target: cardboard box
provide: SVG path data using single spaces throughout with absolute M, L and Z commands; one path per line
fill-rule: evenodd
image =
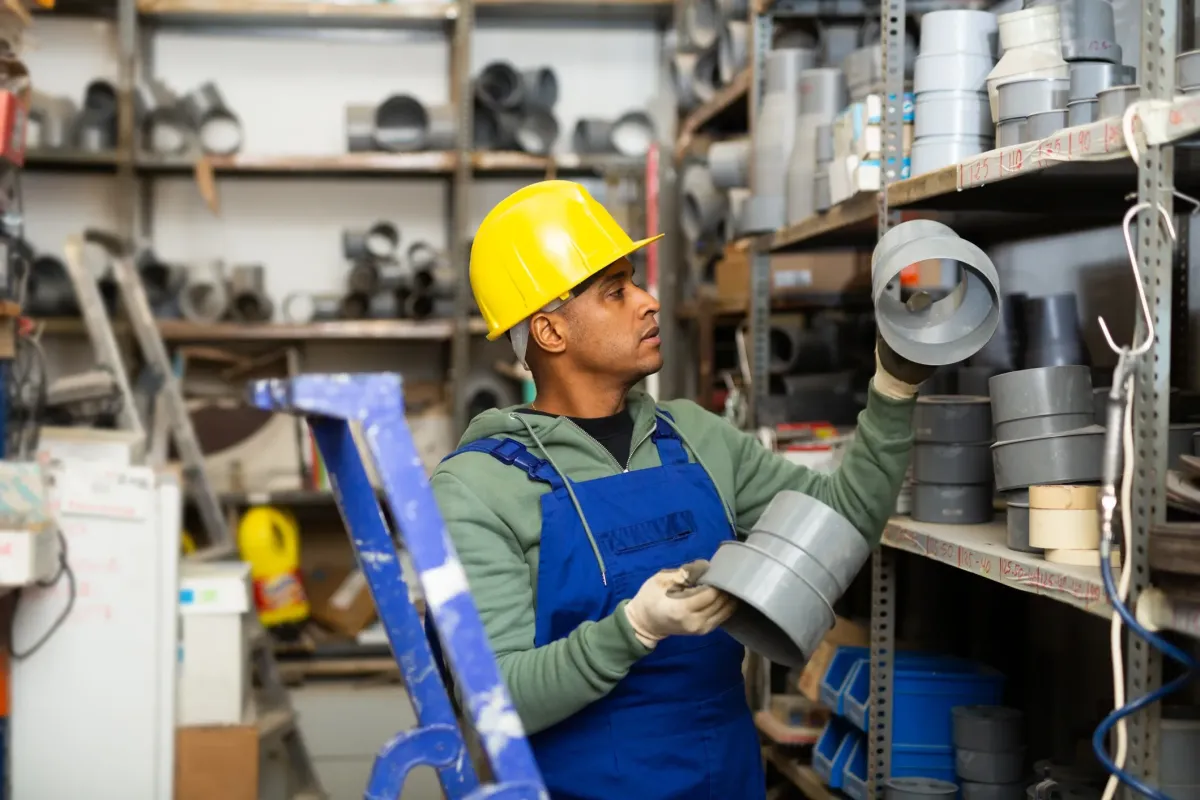
M 259 737 L 257 727 L 249 725 L 179 728 L 176 737 L 175 800 L 257 800 L 259 787 Z
M 179 603 L 181 619 L 177 718 L 179 726 L 237 725 L 242 722 L 250 691 L 249 642 L 246 615 L 254 613 L 250 591 L 250 567 L 244 563 L 199 563 L 183 562 L 181 566 Z
M 818 646 L 802 671 L 798 683 L 799 692 L 805 697 L 814 702 L 820 702 L 820 684 L 838 647 L 843 646 L 869 646 L 870 640 L 869 628 L 839 617 L 834 626 Z
M 818 294 L 836 294 L 870 290 L 870 253 L 856 250 L 834 249 L 821 251 L 773 254 L 770 259 L 772 278 L 772 295 L 781 298 Z M 744 254 L 732 254 L 727 250 L 726 257 L 716 266 L 715 279 L 718 295 L 725 301 L 731 298 L 745 299 L 749 296 L 750 278 L 749 258 Z
M 309 596 L 314 619 L 334 631 L 350 637 L 355 636 L 364 629 L 375 619 L 376 611 L 364 574 L 357 568 L 319 566 L 305 575 L 305 586 Z

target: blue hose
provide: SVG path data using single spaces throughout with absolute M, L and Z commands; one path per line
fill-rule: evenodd
M 1120 720 L 1149 706 L 1186 685 L 1195 675 L 1199 665 L 1190 655 L 1140 624 L 1119 597 L 1113 577 L 1111 561 L 1102 550 L 1101 573 L 1106 595 L 1125 625 L 1142 639 L 1185 667 L 1186 671 L 1183 675 L 1111 713 L 1100 723 L 1093 736 L 1093 748 L 1098 759 L 1109 772 L 1117 777 L 1119 781 L 1153 800 L 1170 800 L 1169 796 L 1119 768 L 1109 757 L 1105 744 L 1106 736 Z

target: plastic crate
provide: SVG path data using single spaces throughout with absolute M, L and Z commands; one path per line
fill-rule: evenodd
M 908 747 L 900 745 L 892 747 L 891 764 L 891 777 L 921 777 L 938 779 L 958 784 L 953 747 Z M 867 744 L 865 738 L 855 733 L 857 744 L 848 757 L 842 779 L 842 791 L 854 800 L 868 800 L 867 763 Z
M 1003 700 L 1004 676 L 995 670 L 975 662 L 956 658 L 920 657 L 911 659 L 898 658 L 893 675 L 892 741 L 893 753 L 899 748 L 952 748 L 952 708 L 959 705 L 998 704 Z M 842 703 L 845 716 L 861 730 L 866 730 L 869 713 L 869 672 L 863 666 L 851 684 L 848 680 L 843 694 Z M 933 775 L 919 774 L 923 777 L 937 777 Z
M 829 720 L 813 750 L 812 765 L 814 770 L 830 788 L 841 788 L 846 763 L 857 742 L 862 736 L 846 721 L 836 716 Z
M 856 646 L 839 646 L 833 656 L 820 683 L 819 692 L 820 703 L 839 716 L 844 713 L 842 703 L 843 689 L 851 671 L 858 662 L 869 657 L 869 648 Z
M 853 666 L 842 687 L 842 715 L 860 730 L 867 731 L 867 709 L 869 705 L 870 678 L 867 658 Z M 900 652 L 895 655 L 895 670 L 935 669 L 946 662 L 958 660 L 945 657 L 912 652 Z

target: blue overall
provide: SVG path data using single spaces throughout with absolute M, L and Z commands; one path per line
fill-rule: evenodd
M 660 642 L 652 653 L 638 661 L 610 693 L 565 720 L 529 737 L 547 786 L 554 800 L 757 800 L 765 796 L 765 783 L 757 734 L 745 699 L 742 673 L 743 647 L 720 629 L 703 637 L 675 636 Z M 565 637 L 586 621 L 598 621 L 609 615 L 657 571 L 712 557 L 721 542 L 733 537 L 719 493 L 702 466 L 690 462 L 679 435 L 660 416 L 652 436 L 663 465 L 571 484 L 604 559 L 607 585 L 578 514 L 561 477 L 550 464 L 511 439 L 484 439 L 467 444 L 448 457 L 465 452 L 485 452 L 552 488 L 541 497 L 542 526 L 536 602 L 536 648 Z

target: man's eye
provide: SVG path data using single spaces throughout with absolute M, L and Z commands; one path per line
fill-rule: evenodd
M 620 288 L 613 291 L 610 296 L 615 299 L 622 299 L 624 295 L 624 288 Z

